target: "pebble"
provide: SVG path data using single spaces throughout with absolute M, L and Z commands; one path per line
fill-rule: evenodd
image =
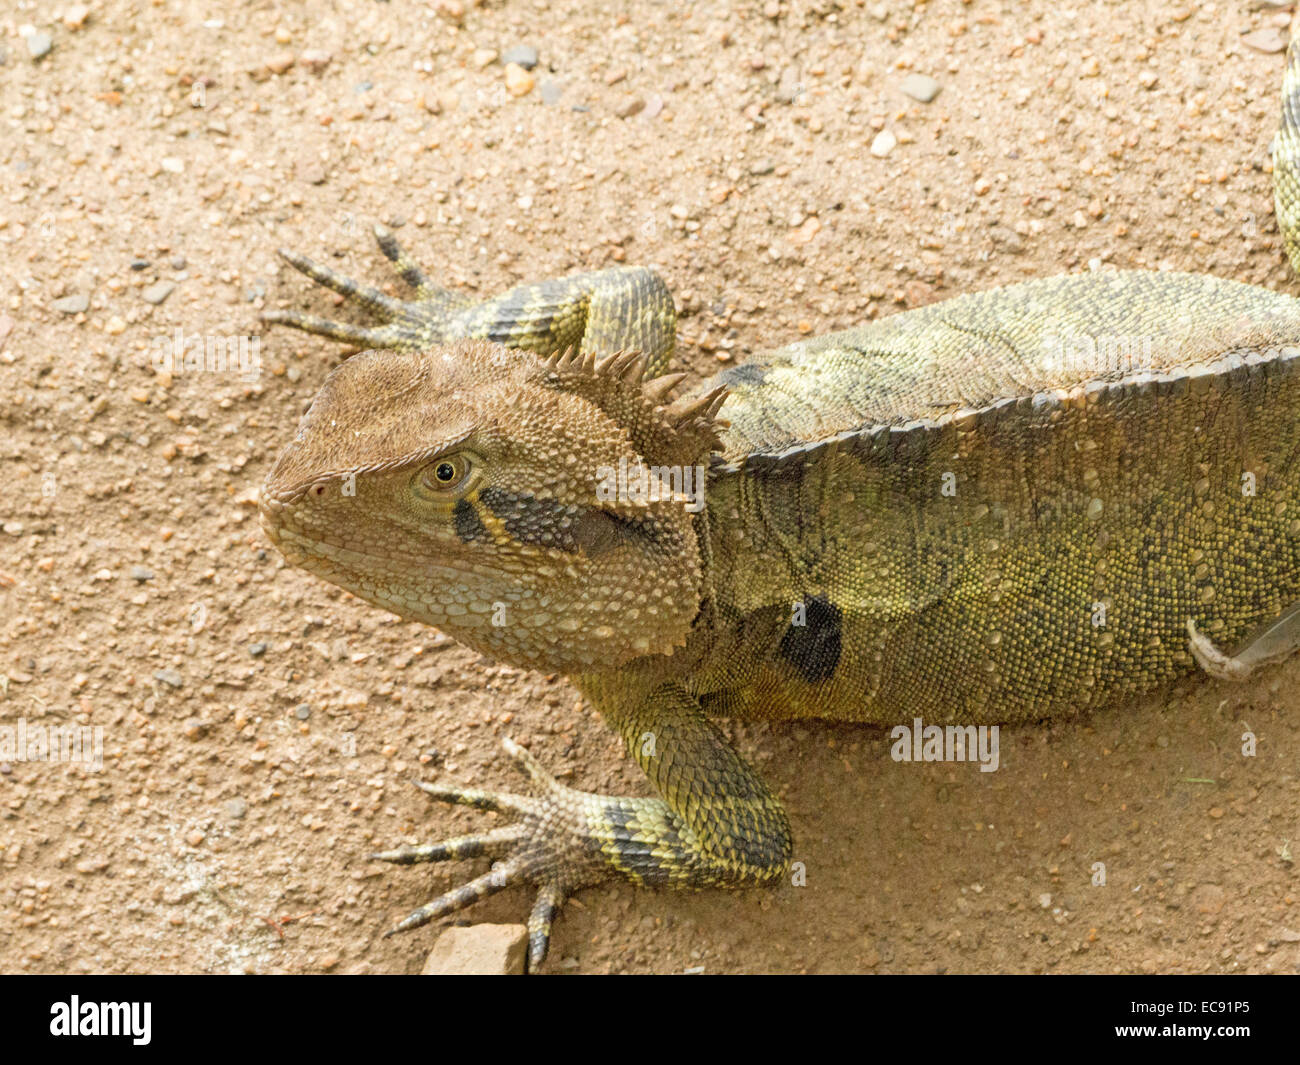
M 166 156 L 161 159 L 160 164 L 162 169 L 170 173 L 180 174 L 184 172 L 184 162 L 181 158 L 172 156 Z
M 153 678 L 161 683 L 165 684 L 171 688 L 178 689 L 182 687 L 184 682 L 181 674 L 176 669 L 165 669 L 154 671 Z
M 809 243 L 820 231 L 821 223 L 817 217 L 813 216 L 803 221 L 788 238 L 792 244 L 801 245 Z
M 130 269 L 134 271 L 141 271 L 147 268 L 151 265 L 150 261 L 140 258 L 136 258 L 130 261 Z
M 495 49 L 487 48 L 481 48 L 474 51 L 472 57 L 472 63 L 476 68 L 482 70 L 498 60 L 498 53 Z
M 466 927 L 449 926 L 440 936 L 427 958 L 422 971 L 423 975 L 523 975 L 528 934 L 525 925 L 478 924 Z
M 266 642 L 259 641 L 250 645 L 249 652 L 252 657 L 260 657 L 265 654 L 269 646 Z
M 563 86 L 558 82 L 551 79 L 546 79 L 541 82 L 540 87 L 540 93 L 543 103 L 550 105 L 558 104 L 563 91 Z
M 1242 43 L 1257 51 L 1269 54 L 1279 53 L 1285 50 L 1287 41 L 1275 27 L 1265 27 L 1241 36 Z
M 203 738 L 207 732 L 207 726 L 203 721 L 197 718 L 188 718 L 183 725 L 183 732 L 186 738 L 190 740 L 197 740 Z
M 246 815 L 248 807 L 246 800 L 240 798 L 237 798 L 226 801 L 223 805 L 224 812 L 228 819 L 235 820 L 243 819 Z
M 941 90 L 941 84 L 933 77 L 916 73 L 907 75 L 902 85 L 902 90 L 904 94 L 922 103 L 931 103 Z
M 512 96 L 521 97 L 527 95 L 534 88 L 535 78 L 527 69 L 517 63 L 508 63 L 505 68 L 505 77 L 507 90 Z
M 154 571 L 146 567 L 137 565 L 132 567 L 130 571 L 130 576 L 135 580 L 139 582 L 145 582 L 154 579 L 155 576 Z
M 89 307 L 90 300 L 88 295 L 79 293 L 53 300 L 50 307 L 63 314 L 73 315 L 86 312 Z
M 506 64 L 515 64 L 527 70 L 535 69 L 539 61 L 538 49 L 530 45 L 516 45 L 506 50 L 501 56 L 501 61 Z
M 438 0 L 435 6 L 436 14 L 456 24 L 460 24 L 464 20 L 465 6 L 462 0 Z
M 776 97 L 780 103 L 793 104 L 803 92 L 799 68 L 792 66 L 788 66 L 781 72 L 776 91 Z
M 616 112 L 617 116 L 622 119 L 627 119 L 633 117 L 641 112 L 646 106 L 644 99 L 638 96 L 624 103 Z
M 80 29 L 86 21 L 89 15 L 89 7 L 79 4 L 69 8 L 63 13 L 62 22 L 66 28 L 74 31 Z
M 312 711 L 310 704 L 302 703 L 296 707 L 294 712 L 296 719 L 305 721 L 310 718 Z
M 285 51 L 277 54 L 267 61 L 266 66 L 272 73 L 279 74 L 284 74 L 295 65 L 295 56 L 290 52 Z
M 301 53 L 298 58 L 299 63 L 312 73 L 320 75 L 332 60 L 332 54 L 326 51 L 318 49 L 309 49 Z
M 307 162 L 300 165 L 296 172 L 296 176 L 306 183 L 313 185 L 323 184 L 327 179 L 327 173 L 322 165 L 312 162 Z
M 164 302 L 177 287 L 175 283 L 170 281 L 160 281 L 144 288 L 141 292 L 142 298 L 147 302 L 154 305 L 158 305 Z
M 32 59 L 38 61 L 48 55 L 52 49 L 53 43 L 51 36 L 47 33 L 36 30 L 31 27 L 23 27 L 29 32 L 24 32 L 20 30 Z
M 185 256 L 181 255 L 176 255 L 171 261 L 171 265 L 173 269 L 178 271 L 186 269 L 187 265 L 187 260 Z
M 871 155 L 878 157 L 885 157 L 895 148 L 898 142 L 897 138 L 890 130 L 886 129 L 881 131 L 873 138 L 870 148 Z

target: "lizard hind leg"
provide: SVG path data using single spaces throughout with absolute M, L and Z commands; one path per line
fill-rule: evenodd
M 1300 600 L 1286 608 L 1279 617 L 1263 624 L 1250 635 L 1233 655 L 1226 654 L 1198 629 L 1193 619 L 1189 618 L 1187 624 L 1189 649 L 1199 666 L 1208 674 L 1216 679 L 1238 681 L 1247 680 L 1258 668 L 1284 660 L 1300 648 Z

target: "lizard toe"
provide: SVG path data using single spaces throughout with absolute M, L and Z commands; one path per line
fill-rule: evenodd
M 537 795 L 522 795 L 419 782 L 417 786 L 435 800 L 508 815 L 512 822 L 493 830 L 418 846 L 408 845 L 370 855 L 374 859 L 404 865 L 482 857 L 497 859 L 491 870 L 417 908 L 395 925 L 384 937 L 417 928 L 517 884 L 532 884 L 539 889 L 528 920 L 530 968 L 541 964 L 547 954 L 554 920 L 565 898 L 575 890 L 614 875 L 601 850 L 601 836 L 591 828 L 592 804 L 601 800 L 560 784 L 521 746 L 508 739 L 503 742 L 506 750 L 528 775 Z

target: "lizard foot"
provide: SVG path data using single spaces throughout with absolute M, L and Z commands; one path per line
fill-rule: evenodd
M 565 787 L 544 770 L 531 754 L 508 738 L 502 742 L 508 754 L 522 765 L 538 794 L 531 796 L 493 792 L 417 782 L 417 786 L 438 801 L 514 815 L 511 823 L 481 834 L 463 836 L 428 845 L 403 847 L 375 854 L 371 858 L 405 865 L 484 856 L 499 859 L 489 872 L 446 893 L 412 912 L 384 936 L 414 929 L 516 884 L 532 883 L 538 891 L 528 922 L 528 969 L 535 969 L 546 957 L 554 918 L 565 898 L 578 888 L 600 881 L 613 873 L 609 864 L 601 855 L 599 836 L 592 831 L 592 817 L 599 818 L 611 800 Z
M 376 224 L 374 234 L 381 251 L 397 268 L 399 275 L 416 291 L 416 301 L 403 301 L 388 296 L 377 288 L 357 282 L 306 256 L 283 248 L 277 249 L 279 256 L 296 269 L 320 284 L 359 304 L 380 319 L 383 325 L 368 327 L 335 321 L 293 310 L 269 310 L 261 315 L 263 322 L 284 325 L 365 348 L 410 349 L 426 346 L 434 339 L 443 314 L 455 305 L 472 303 L 471 299 L 438 288 L 401 247 L 390 230 Z
M 1190 650 L 1198 665 L 1208 674 L 1216 679 L 1238 681 L 1246 680 L 1260 667 L 1281 661 L 1300 649 L 1300 603 L 1293 603 L 1277 618 L 1264 624 L 1248 637 L 1236 655 L 1227 655 L 1199 630 L 1191 617 L 1187 622 Z

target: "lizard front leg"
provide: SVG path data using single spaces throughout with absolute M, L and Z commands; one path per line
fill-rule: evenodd
M 365 348 L 421 350 L 456 339 L 488 339 L 545 356 L 570 348 L 600 357 L 624 350 L 636 350 L 647 356 L 647 379 L 663 374 L 675 347 L 676 316 L 672 298 L 663 280 L 651 269 L 640 267 L 613 268 L 519 286 L 482 302 L 434 285 L 388 230 L 376 225 L 374 232 L 380 249 L 415 293 L 414 301 L 396 300 L 374 287 L 360 284 L 305 256 L 281 248 L 278 254 L 296 269 L 348 299 L 352 299 L 380 319 L 381 324 L 369 327 L 334 321 L 293 310 L 265 311 L 262 319 Z
M 791 847 L 790 829 L 782 805 L 703 713 L 694 698 L 680 685 L 667 683 L 632 701 L 618 700 L 617 683 L 607 678 L 583 678 L 583 689 L 621 733 L 633 757 L 654 783 L 662 798 L 607 796 L 577 791 L 555 782 L 525 750 L 506 740 L 507 751 L 524 765 L 538 794 L 529 796 L 420 785 L 436 799 L 514 815 L 514 822 L 485 834 L 380 853 L 374 857 L 402 864 L 482 856 L 500 859 L 492 871 L 412 912 L 392 932 L 418 927 L 517 883 L 531 883 L 538 891 L 529 920 L 529 968 L 536 968 L 547 954 L 553 920 L 564 898 L 579 888 L 619 875 L 639 885 L 685 888 L 713 886 L 735 887 L 773 883 L 787 870 Z

